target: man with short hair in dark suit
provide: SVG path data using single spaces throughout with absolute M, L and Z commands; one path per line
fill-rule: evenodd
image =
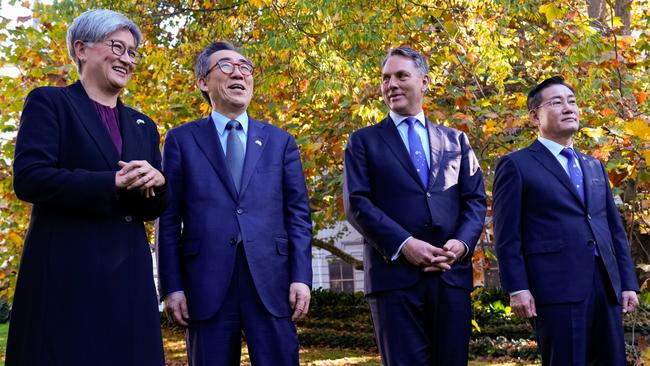
M 638 305 L 637 293 L 639 289 L 623 226 L 613 198 L 605 168 L 599 161 L 573 149 L 573 135 L 579 130 L 579 111 L 574 90 L 559 75 L 545 80 L 528 93 L 529 119 L 539 128 L 539 137 L 529 147 L 504 156 L 497 165 L 493 189 L 494 233 L 503 289 L 510 294 L 510 304 L 515 315 L 533 319 L 544 365 L 626 365 L 621 313 L 635 310 Z
M 422 105 L 429 82 L 427 62 L 421 54 L 408 47 L 390 49 L 382 65 L 382 92 L 384 101 L 390 109 L 389 116 L 377 124 L 357 131 L 350 136 L 345 155 L 345 200 L 348 221 L 363 235 L 365 241 L 364 264 L 366 294 L 369 302 L 377 342 L 383 363 L 390 366 L 466 365 L 471 327 L 472 253 L 482 230 L 486 209 L 486 200 L 481 170 L 467 138 L 463 132 L 434 123 L 424 116 Z

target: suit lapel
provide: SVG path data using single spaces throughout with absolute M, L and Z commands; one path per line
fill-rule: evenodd
M 570 180 L 568 175 L 561 165 L 548 149 L 536 139 L 529 147 L 529 151 L 531 151 L 534 159 L 538 161 L 541 165 L 554 175 L 571 193 L 581 204 L 583 204 L 582 200 Z
M 397 128 L 391 118 L 387 116 L 380 124 L 379 129 L 380 135 L 397 159 L 413 179 L 422 187 L 422 182 L 413 164 L 406 148 Z
M 268 131 L 265 129 L 266 125 L 259 121 L 253 119 L 249 117 L 248 134 L 246 150 L 243 170 L 240 191 L 240 196 L 242 196 L 246 189 L 256 167 L 258 161 L 262 154 L 267 143 Z
M 441 163 L 444 155 L 446 138 L 443 135 L 439 127 L 427 119 L 426 124 L 429 138 L 430 160 L 430 169 L 429 184 L 426 190 L 431 190 L 435 182 L 442 165 Z
M 220 143 L 217 130 L 212 119 L 208 117 L 195 122 L 196 128 L 192 131 L 195 141 L 210 163 L 218 176 L 232 197 L 237 201 L 238 195 L 233 180 L 227 166 L 223 149 Z
M 147 155 L 142 154 L 141 150 L 144 145 L 140 141 L 146 137 L 141 131 L 146 128 L 143 120 L 136 119 L 134 114 L 133 114 L 123 106 L 122 102 L 118 99 L 117 107 L 118 107 L 120 122 L 120 129 L 122 140 L 122 145 L 121 160 L 128 161 L 140 158 Z
M 110 168 L 119 170 L 118 162 L 119 158 L 117 151 L 106 128 L 102 122 L 90 99 L 79 81 L 64 89 L 64 94 L 70 99 L 72 108 L 80 121 L 98 147 L 106 162 Z

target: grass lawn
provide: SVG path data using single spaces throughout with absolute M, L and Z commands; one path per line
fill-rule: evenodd
M 326 348 L 303 348 L 300 355 L 301 361 L 301 365 L 308 366 L 381 366 L 379 356 L 375 353 L 362 350 L 346 350 Z M 176 332 L 163 328 L 165 352 L 168 366 L 187 366 L 184 337 L 182 333 Z M 0 366 L 4 366 L 4 354 L 8 329 L 8 324 L 0 324 Z M 528 364 L 509 362 L 470 361 L 469 366 L 485 366 L 489 365 L 510 366 L 530 366 Z M 242 365 L 250 365 L 247 349 L 245 347 L 242 351 Z M 645 361 L 650 360 L 650 348 L 645 350 L 643 360 Z
M 5 352 L 5 348 L 7 339 L 8 327 L 8 323 L 4 323 L 6 324 L 0 324 L 0 365 L 4 366 Z
M 300 353 L 300 364 L 306 366 L 381 366 L 380 358 L 376 353 L 363 350 L 337 349 L 327 348 L 308 348 L 302 347 Z M 168 366 L 187 366 L 185 347 L 185 343 L 183 334 L 169 329 L 163 328 L 164 345 L 167 363 Z M 502 363 L 498 362 L 470 361 L 469 366 L 484 366 L 489 365 L 512 366 L 523 366 L 528 364 L 510 362 Z M 250 365 L 247 349 L 245 346 L 242 350 L 242 365 Z

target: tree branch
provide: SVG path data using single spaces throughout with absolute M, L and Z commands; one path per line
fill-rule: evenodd
M 363 262 L 337 247 L 333 244 L 319 239 L 313 238 L 312 243 L 315 246 L 328 251 L 345 262 L 351 264 L 355 269 L 359 270 L 363 270 Z

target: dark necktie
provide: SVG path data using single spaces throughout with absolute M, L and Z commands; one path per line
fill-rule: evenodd
M 581 171 L 578 166 L 578 162 L 575 155 L 573 149 L 569 148 L 565 148 L 559 153 L 568 159 L 567 166 L 569 175 L 572 185 L 574 186 L 578 193 L 583 203 L 584 201 L 584 191 L 583 176 Z
M 578 162 L 573 149 L 569 148 L 565 148 L 559 153 L 568 159 L 567 165 L 569 174 L 572 185 L 575 187 L 583 203 L 584 201 L 584 187 L 583 176 L 581 171 L 578 166 Z M 596 245 L 594 248 L 594 255 L 599 256 L 598 248 Z
M 233 180 L 238 191 L 239 191 L 240 187 L 243 166 L 244 158 L 244 148 L 237 134 L 237 130 L 242 128 L 241 124 L 236 120 L 232 120 L 227 123 L 226 128 L 228 131 L 226 153 L 226 158 L 227 164 L 233 178 Z
M 408 126 L 408 140 L 410 157 L 425 188 L 428 187 L 428 183 L 429 169 L 424 149 L 420 137 L 415 130 L 415 124 L 419 122 L 416 118 L 410 117 L 404 120 Z

